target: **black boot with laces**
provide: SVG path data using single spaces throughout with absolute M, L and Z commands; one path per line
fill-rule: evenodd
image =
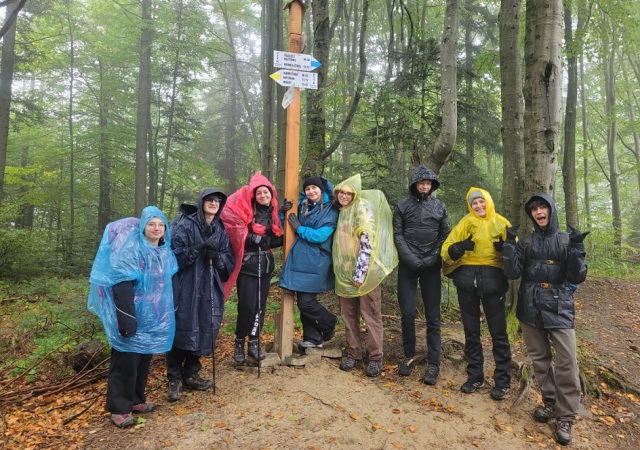
M 236 338 L 235 340 L 234 349 L 234 360 L 237 364 L 241 364 L 245 362 L 245 358 L 244 345 L 245 340 Z
M 256 360 L 262 360 L 266 357 L 266 353 L 260 350 L 259 349 L 259 343 L 257 339 L 253 340 L 249 341 L 248 351 L 248 355 Z

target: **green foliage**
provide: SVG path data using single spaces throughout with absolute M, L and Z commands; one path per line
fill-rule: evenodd
M 71 371 L 68 357 L 78 344 L 96 335 L 105 339 L 98 319 L 86 310 L 86 300 L 88 292 L 88 283 L 86 279 L 71 279 L 39 278 L 31 281 L 14 284 L 5 283 L 0 291 L 0 300 L 3 304 L 2 313 L 3 331 L 0 335 L 0 353 L 4 354 L 0 362 L 0 372 L 9 370 L 13 376 L 17 376 L 28 370 L 28 379 L 36 379 L 39 375 L 39 365 L 46 361 L 49 369 L 53 368 L 63 374 Z

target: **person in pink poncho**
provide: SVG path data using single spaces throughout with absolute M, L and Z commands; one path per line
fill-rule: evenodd
M 248 185 L 242 187 L 228 198 L 222 214 L 222 219 L 236 257 L 236 265 L 228 281 L 224 284 L 225 298 L 229 297 L 233 284 L 237 286 L 238 304 L 234 351 L 234 361 L 241 365 L 245 360 L 245 341 L 248 336 L 247 354 L 255 360 L 262 360 L 265 356 L 259 345 L 259 336 L 263 326 L 269 289 L 274 268 L 274 259 L 271 249 L 283 246 L 283 238 L 275 189 L 271 182 L 257 171 L 252 177 Z M 291 209 L 291 203 L 285 200 L 282 210 Z

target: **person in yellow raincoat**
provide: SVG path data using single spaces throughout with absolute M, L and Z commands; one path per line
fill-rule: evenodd
M 471 186 L 466 196 L 469 212 L 453 228 L 442 246 L 443 273 L 452 279 L 457 289 L 460 311 L 465 334 L 465 347 L 464 351 L 467 362 L 467 380 L 461 387 L 462 392 L 471 393 L 485 386 L 483 366 L 483 353 L 480 335 L 480 305 L 482 304 L 493 346 L 493 354 L 496 366 L 494 373 L 494 385 L 490 396 L 498 401 L 504 399 L 509 390 L 511 380 L 510 371 L 511 351 L 507 333 L 504 295 L 508 289 L 508 280 L 503 270 L 502 255 L 502 246 L 506 237 L 506 229 L 511 226 L 507 219 L 496 213 L 492 196 L 485 190 Z
M 340 370 L 349 371 L 362 361 L 362 345 L 360 333 L 360 315 L 364 318 L 368 329 L 367 348 L 369 362 L 365 372 L 366 376 L 374 377 L 380 375 L 382 369 L 383 349 L 383 330 L 381 304 L 381 281 L 398 265 L 398 255 L 393 241 L 392 212 L 382 191 L 378 190 L 362 190 L 360 174 L 351 177 L 337 185 L 334 191 L 335 204 L 339 209 L 339 218 L 334 236 L 332 253 L 334 271 L 336 280 L 335 290 L 339 298 L 341 316 L 345 324 L 347 349 L 347 355 L 340 365 Z

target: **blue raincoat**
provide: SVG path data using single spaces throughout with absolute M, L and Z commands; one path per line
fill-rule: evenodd
M 88 303 L 88 310 L 99 316 L 103 324 L 109 344 L 118 351 L 144 354 L 163 353 L 171 349 L 175 332 L 175 324 L 172 277 L 178 271 L 178 264 L 171 248 L 171 239 L 168 221 L 162 211 L 152 205 L 142 210 L 141 218 L 124 218 L 108 224 L 105 230 L 91 270 Z M 124 281 L 134 281 L 134 301 L 137 330 L 134 336 L 125 338 L 119 333 L 112 287 Z M 164 244 L 155 247 L 148 243 L 143 233 L 147 222 L 155 217 L 160 218 L 165 224 Z

